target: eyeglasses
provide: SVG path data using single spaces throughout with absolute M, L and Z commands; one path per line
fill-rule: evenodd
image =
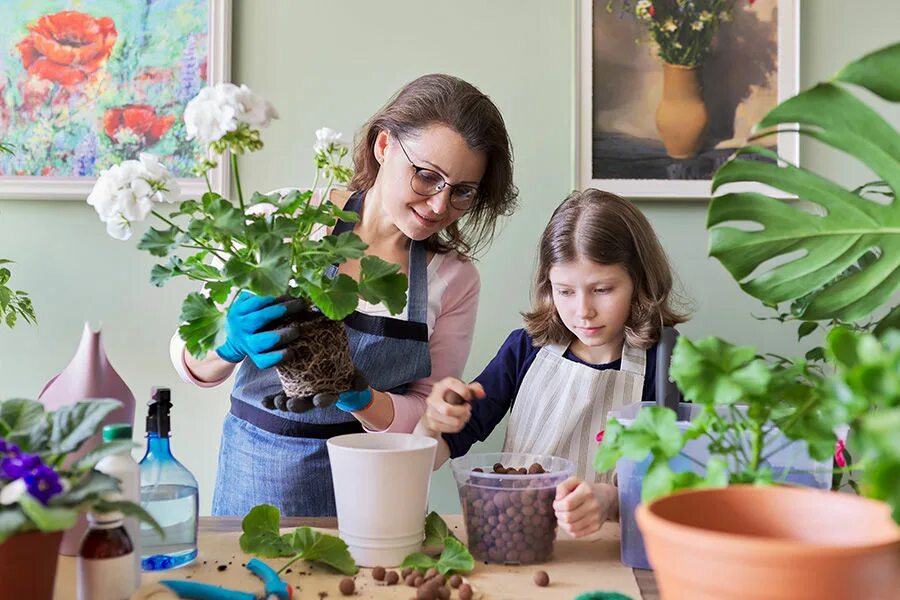
M 411 159 L 399 138 L 394 136 L 408 161 L 414 169 L 410 182 L 411 189 L 417 194 L 430 197 L 438 194 L 446 188 L 451 188 L 449 203 L 455 210 L 464 211 L 470 209 L 478 194 L 478 187 L 466 184 L 451 185 L 436 171 L 416 165 Z

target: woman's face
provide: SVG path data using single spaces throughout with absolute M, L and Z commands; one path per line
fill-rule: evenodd
M 398 142 L 397 137 L 383 130 L 378 135 L 374 148 L 375 156 L 381 165 L 375 184 L 379 189 L 384 209 L 389 217 L 402 233 L 413 240 L 423 240 L 442 230 L 460 218 L 466 212 L 453 206 L 450 201 L 452 190 L 450 186 L 459 186 L 464 192 L 467 186 L 478 187 L 486 168 L 487 158 L 484 153 L 473 151 L 458 133 L 443 125 L 432 125 L 419 131 L 417 136 L 402 137 Z M 430 196 L 418 193 L 412 189 L 411 180 L 417 170 L 413 165 L 433 171 L 443 178 L 449 185 L 438 193 Z M 460 203 L 454 197 L 454 203 Z

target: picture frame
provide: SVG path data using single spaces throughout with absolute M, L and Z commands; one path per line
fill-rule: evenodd
M 225 161 L 210 172 L 208 181 L 189 172 L 204 151 L 198 143 L 186 141 L 182 114 L 188 100 L 204 86 L 230 81 L 232 0 L 153 0 L 143 13 L 111 0 L 47 0 L 24 3 L 12 0 L 5 8 L 16 17 L 0 27 L 0 140 L 13 144 L 15 162 L 0 163 L 0 199 L 39 200 L 86 200 L 101 171 L 124 159 L 136 159 L 141 151 L 157 154 L 165 166 L 176 173 L 183 197 L 199 197 L 211 187 L 216 193 L 226 193 L 230 185 L 230 165 Z M 66 58 L 40 54 L 31 38 L 47 37 L 65 25 L 88 38 L 81 43 L 98 50 L 98 57 L 80 57 L 80 64 L 65 65 Z M 59 56 L 71 56 L 72 52 L 64 43 Z M 36 44 L 46 50 L 46 38 Z M 40 21 L 51 14 L 54 21 Z M 21 173 L 10 174 L 18 165 Z M 41 146 L 42 135 L 48 142 Z
M 632 15 L 615 14 L 615 0 L 576 0 L 576 43 L 575 178 L 579 186 L 606 190 L 630 198 L 708 200 L 711 196 L 711 175 L 735 150 L 745 144 L 751 127 L 776 105 L 799 92 L 799 0 L 736 0 L 732 21 L 717 30 L 707 62 L 698 67 L 701 93 L 708 114 L 707 133 L 695 155 L 685 158 L 671 157 L 652 113 L 658 113 L 666 82 L 661 59 L 650 51 L 647 22 L 641 23 L 637 11 L 653 3 L 625 2 L 631 9 Z M 799 141 L 797 133 L 782 133 L 766 138 L 783 160 L 799 165 Z M 783 192 L 761 184 L 724 185 L 721 191 L 756 190 L 774 197 L 789 197 Z M 747 54 L 744 64 L 735 58 Z M 748 65 L 742 74 L 741 64 Z

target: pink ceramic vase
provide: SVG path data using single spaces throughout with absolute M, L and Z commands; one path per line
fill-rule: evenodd
M 91 398 L 112 398 L 120 401 L 123 405 L 105 417 L 103 424 L 125 423 L 133 426 L 135 406 L 135 398 L 131 391 L 110 363 L 104 349 L 100 330 L 93 331 L 89 323 L 85 323 L 82 337 L 75 354 L 68 366 L 45 385 L 38 399 L 48 410 L 53 410 Z M 80 543 L 87 526 L 86 519 L 82 516 L 77 525 L 65 533 L 60 549 L 61 555 L 76 556 Z M 68 457 L 67 464 L 76 460 L 97 446 L 102 440 L 99 432 L 83 445 L 79 450 Z

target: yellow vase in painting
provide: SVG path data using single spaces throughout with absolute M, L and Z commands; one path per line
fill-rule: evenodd
M 671 158 L 682 159 L 693 157 L 702 145 L 708 122 L 708 113 L 702 97 L 697 68 L 663 63 L 663 94 L 656 113 L 656 122 L 658 131 L 667 153 Z

